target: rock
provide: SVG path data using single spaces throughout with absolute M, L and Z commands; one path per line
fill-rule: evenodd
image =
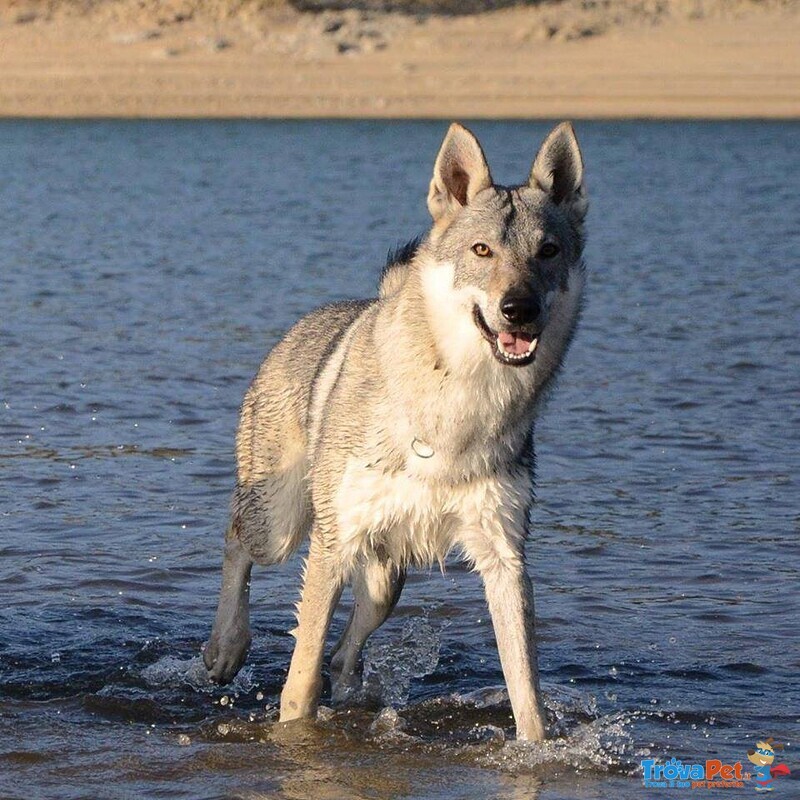
M 152 52 L 152 56 L 156 58 L 172 58 L 180 55 L 181 51 L 176 48 L 166 47 L 164 48 L 160 48 Z
M 35 10 L 29 9 L 24 9 L 17 12 L 14 18 L 14 22 L 17 24 L 27 24 L 33 22 L 38 18 L 38 14 Z
M 541 23 L 529 28 L 524 28 L 514 35 L 517 43 L 522 44 L 528 43 L 532 41 L 546 41 L 554 38 L 559 33 L 559 28 L 555 25 L 547 23 Z
M 542 24 L 536 29 L 535 34 L 540 41 L 552 39 L 556 36 L 559 30 L 558 26 L 551 24 Z
M 587 25 L 575 24 L 559 29 L 553 38 L 561 42 L 574 41 L 590 37 L 598 34 L 602 31 L 599 27 Z
M 326 34 L 332 34 L 338 32 L 344 25 L 344 20 L 340 19 L 334 19 L 325 24 L 322 31 Z
M 111 36 L 111 41 L 118 44 L 129 45 L 144 41 L 156 39 L 161 36 L 161 32 L 157 30 L 145 30 L 141 31 L 134 31 L 115 34 Z
M 213 51 L 218 52 L 229 48 L 233 46 L 233 43 L 229 40 L 223 37 L 217 36 L 207 36 L 198 40 L 198 45 L 205 47 Z

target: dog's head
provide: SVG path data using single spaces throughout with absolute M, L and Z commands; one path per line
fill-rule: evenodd
M 577 314 L 583 282 L 583 221 L 588 207 L 583 184 L 583 161 L 572 126 L 564 122 L 550 133 L 535 159 L 526 183 L 509 188 L 494 184 L 480 144 L 471 132 L 455 122 L 449 129 L 436 160 L 427 205 L 435 223 L 425 246 L 432 259 L 428 283 L 429 317 L 438 337 L 448 338 L 447 325 L 454 353 L 463 345 L 452 341 L 466 332 L 465 312 L 474 337 L 475 330 L 487 341 L 480 345 L 504 366 L 523 367 L 534 363 L 541 339 L 546 340 L 549 327 L 560 327 L 557 359 L 567 346 Z

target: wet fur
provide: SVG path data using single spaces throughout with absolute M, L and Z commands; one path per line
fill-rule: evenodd
M 511 188 L 494 186 L 478 143 L 465 129 L 453 125 L 438 157 L 428 201 L 435 224 L 428 235 L 414 240 L 389 256 L 376 299 L 332 304 L 303 317 L 268 356 L 245 397 L 236 442 L 237 474 L 218 614 L 204 658 L 214 680 L 228 681 L 242 664 L 249 645 L 246 584 L 252 562 L 268 565 L 286 560 L 309 534 L 311 540 L 294 656 L 282 698 L 282 720 L 314 715 L 319 694 L 322 648 L 328 623 L 345 581 L 353 581 L 355 604 L 350 623 L 333 655 L 334 700 L 344 700 L 359 685 L 358 658 L 366 637 L 391 613 L 409 566 L 441 562 L 455 548 L 483 577 L 520 737 L 538 740 L 545 732 L 538 689 L 532 599 L 524 552 L 532 494 L 533 426 L 539 402 L 566 353 L 578 319 L 584 283 L 582 222 L 586 209 L 579 152 L 570 128 L 558 127 L 540 152 L 527 184 Z M 509 327 L 499 310 L 502 297 L 519 289 L 541 296 L 541 318 L 528 327 L 539 339 L 533 363 L 521 368 L 500 364 L 473 319 L 477 307 L 493 331 Z M 562 252 L 556 263 L 546 263 L 536 255 L 547 239 L 558 239 Z M 494 262 L 478 259 L 471 249 L 475 237 L 492 242 Z

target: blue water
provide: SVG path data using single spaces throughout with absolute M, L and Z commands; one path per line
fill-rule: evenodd
M 478 579 L 454 561 L 443 578 L 437 571 L 412 575 L 397 611 L 367 649 L 366 672 L 376 703 L 360 710 L 324 711 L 318 725 L 276 726 L 275 706 L 291 651 L 299 563 L 253 573 L 253 651 L 232 688 L 208 686 L 197 656 L 211 626 L 218 587 L 222 536 L 234 471 L 233 439 L 241 397 L 267 350 L 299 315 L 329 300 L 372 294 L 386 249 L 426 229 L 425 192 L 445 123 L 75 123 L 5 122 L 0 131 L 0 798 L 333 798 L 458 797 L 643 799 L 641 759 L 745 760 L 756 739 L 771 736 L 788 745 L 780 757 L 795 773 L 778 781 L 775 797 L 800 797 L 800 561 L 800 412 L 800 224 L 798 123 L 580 123 L 577 127 L 587 166 L 590 197 L 588 307 L 556 391 L 537 429 L 538 481 L 529 558 L 536 588 L 542 672 L 556 740 L 543 746 L 515 744 L 491 628 Z M 520 181 L 550 125 L 542 123 L 475 123 L 498 182 Z M 347 615 L 346 601 L 332 626 L 337 634 Z

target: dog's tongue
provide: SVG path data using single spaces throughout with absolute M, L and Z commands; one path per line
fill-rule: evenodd
M 508 353 L 516 355 L 522 355 L 528 352 L 530 344 L 533 339 L 533 335 L 522 332 L 500 332 L 497 338 L 501 349 Z

